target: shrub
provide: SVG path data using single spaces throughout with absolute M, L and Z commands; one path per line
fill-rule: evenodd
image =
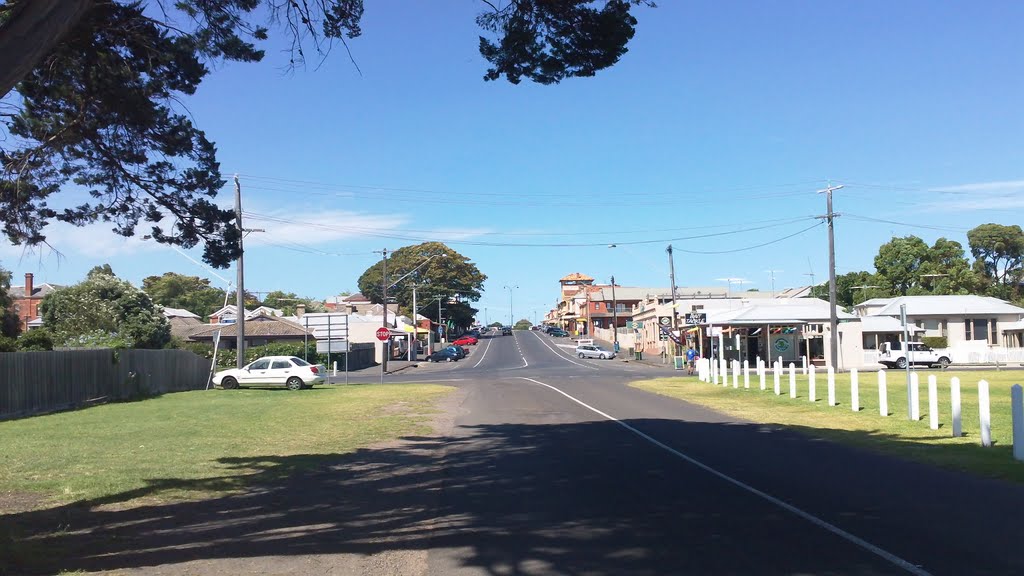
M 931 348 L 945 348 L 948 346 L 948 342 L 947 337 L 943 336 L 939 337 L 937 336 L 926 336 L 922 338 L 922 343 Z
M 17 351 L 17 347 L 16 340 L 13 338 L 5 336 L 0 336 L 0 352 L 13 352 Z
M 51 333 L 45 328 L 39 328 L 23 332 L 17 341 L 18 349 L 24 351 L 48 351 L 53 349 L 53 339 Z

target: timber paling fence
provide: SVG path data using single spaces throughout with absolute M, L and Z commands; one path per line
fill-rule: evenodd
M 1015 383 L 1011 388 L 1012 452 L 1014 460 L 1024 461 L 1024 387 Z M 991 434 L 991 404 L 989 384 L 986 380 L 980 380 L 977 387 L 978 401 L 978 419 L 980 426 L 980 441 L 982 446 L 989 447 L 993 444 Z M 730 362 L 724 359 L 714 362 L 708 359 L 702 359 L 697 362 L 699 380 L 717 385 L 729 386 Z M 798 397 L 796 373 L 798 369 L 794 363 L 788 363 L 788 371 L 780 358 L 772 364 L 771 373 L 775 395 L 782 396 L 785 388 L 783 381 L 788 379 L 789 396 L 794 399 Z M 952 436 L 959 438 L 962 434 L 962 404 L 960 378 L 951 377 Z M 908 390 L 908 418 L 918 422 L 921 418 L 921 385 L 919 373 L 911 372 Z M 926 392 L 928 405 L 929 425 L 932 430 L 939 430 L 938 394 L 937 379 L 936 375 L 928 375 Z M 732 388 L 739 388 L 740 376 L 742 372 L 743 388 L 749 390 L 751 386 L 751 369 L 747 360 L 741 364 L 736 360 L 731 360 Z M 881 369 L 877 373 L 880 416 L 889 416 L 887 384 L 887 372 Z M 803 365 L 800 369 L 807 378 L 808 398 L 812 403 L 817 401 L 816 368 L 803 357 Z M 761 392 L 768 390 L 769 369 L 765 361 L 758 356 L 754 370 L 754 378 L 758 381 Z M 850 372 L 851 409 L 855 412 L 860 412 L 859 372 L 853 368 Z M 826 371 L 827 402 L 829 406 L 837 406 L 835 372 L 830 366 Z
M 30 352 L 0 353 L 0 420 L 76 408 L 104 402 L 135 399 L 171 392 L 205 389 L 210 370 L 210 360 L 204 359 L 189 351 L 176 349 L 156 350 L 129 349 L 125 350 L 100 349 L 96 350 L 70 350 Z

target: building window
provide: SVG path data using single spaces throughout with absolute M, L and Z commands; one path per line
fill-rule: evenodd
M 965 319 L 965 339 L 969 341 L 985 341 L 989 344 L 996 344 L 997 327 L 995 319 Z

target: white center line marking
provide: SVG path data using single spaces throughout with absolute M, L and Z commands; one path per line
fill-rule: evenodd
M 512 332 L 514 341 L 524 363 L 523 368 L 528 367 L 529 365 L 525 357 L 519 344 L 515 331 Z
M 882 558 L 916 576 L 932 576 L 926 570 L 854 535 L 814 515 L 715 469 L 675 449 L 622 421 L 580 400 L 553 386 L 531 378 L 519 377 L 520 378 L 548 388 L 605 418 L 612 421 L 654 445 L 699 468 L 725 481 L 761 498 Z

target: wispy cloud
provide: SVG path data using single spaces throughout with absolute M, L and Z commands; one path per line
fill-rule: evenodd
M 931 192 L 955 196 L 948 196 L 925 204 L 924 209 L 931 212 L 1003 211 L 1020 209 L 1024 208 L 1024 180 L 1006 180 L 1002 181 L 981 182 L 930 188 Z

